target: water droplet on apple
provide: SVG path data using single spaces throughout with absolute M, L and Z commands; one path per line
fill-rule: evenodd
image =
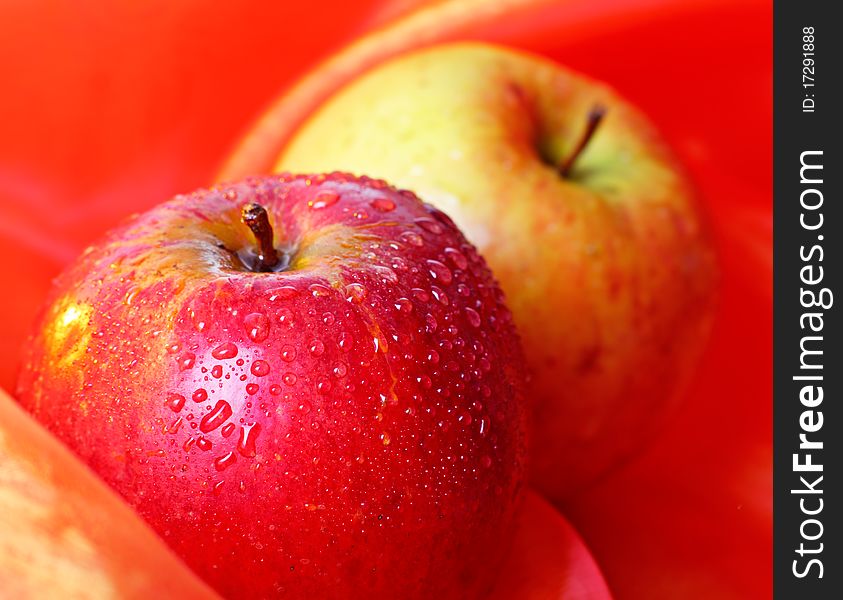
M 200 436 L 196 442 L 198 448 L 203 451 L 207 451 L 211 449 L 213 445 L 207 438 Z
M 425 324 L 427 332 L 432 333 L 436 331 L 438 327 L 438 323 L 436 319 L 432 314 L 428 313 L 425 317 Z
M 270 371 L 270 364 L 263 360 L 255 360 L 252 364 L 250 370 L 252 374 L 258 377 L 262 377 L 267 375 Z
M 189 352 L 181 355 L 179 359 L 179 367 L 181 371 L 189 370 L 194 366 L 195 362 L 195 354 Z
M 191 397 L 194 402 L 199 403 L 203 402 L 208 399 L 208 394 L 206 390 L 201 387 L 193 392 Z
M 449 285 L 453 280 L 453 276 L 450 270 L 442 263 L 436 260 L 428 259 L 426 262 L 428 266 L 430 276 L 435 280 L 439 281 L 444 285 Z
M 431 293 L 435 299 L 443 305 L 448 306 L 450 305 L 450 301 L 448 297 L 441 288 L 432 285 L 431 289 Z
M 433 234 L 438 235 L 442 233 L 443 229 L 442 225 L 434 220 L 429 218 L 422 217 L 415 219 L 415 223 L 420 227 L 426 231 Z
M 251 424 L 243 425 L 240 430 L 240 434 L 237 446 L 238 451 L 243 457 L 251 458 L 256 456 L 256 440 L 260 433 L 261 429 L 261 425 L 257 423 L 253 423 Z
M 315 357 L 320 357 L 324 352 L 325 348 L 324 343 L 317 339 L 312 339 L 308 346 L 308 349 L 311 355 Z
M 327 208 L 335 204 L 339 201 L 340 197 L 337 192 L 330 190 L 324 190 L 317 193 L 315 197 L 308 202 L 308 207 L 315 210 Z
M 182 417 L 178 417 L 178 418 L 168 425 L 166 431 L 167 433 L 174 434 L 178 432 L 181 427 L 183 423 Z
M 218 379 L 222 377 L 223 371 L 223 369 L 221 365 L 216 365 L 212 368 L 211 372 L 212 376 Z
M 182 447 L 185 452 L 189 452 L 192 448 L 195 442 L 195 440 L 193 437 L 189 437 L 185 442 Z
M 169 393 L 166 398 L 165 403 L 171 410 L 175 412 L 179 412 L 183 407 L 185 403 L 185 397 L 179 394 L 173 393 Z
M 250 383 L 246 385 L 246 390 L 247 394 L 251 395 L 255 395 L 258 391 L 259 390 L 259 386 L 254 383 Z
M 216 429 L 232 416 L 232 409 L 229 403 L 224 400 L 219 400 L 211 412 L 205 415 L 201 420 L 199 428 L 203 433 L 207 433 Z
M 345 294 L 347 300 L 353 303 L 358 304 L 364 301 L 367 295 L 367 291 L 365 287 L 358 283 L 351 283 L 345 287 Z
M 292 286 L 280 286 L 282 287 L 275 288 L 269 291 L 269 300 L 274 302 L 279 299 L 284 300 L 291 298 L 298 294 L 298 289 Z
M 394 305 L 397 310 L 406 314 L 412 313 L 413 309 L 413 305 L 411 301 L 407 298 L 401 297 L 396 300 Z
M 222 494 L 222 490 L 225 483 L 225 481 L 224 480 L 216 482 L 213 486 L 213 492 L 214 496 L 219 496 Z M 220 470 L 222 469 L 217 469 Z
M 332 371 L 333 376 L 337 378 L 341 378 L 345 376 L 347 372 L 347 366 L 343 363 L 337 363 L 334 367 Z
M 410 269 L 409 268 L 407 262 L 402 258 L 398 256 L 394 256 L 390 258 L 390 262 L 389 266 L 394 270 L 404 272 Z
M 233 358 L 237 356 L 238 350 L 237 346 L 234 343 L 226 342 L 219 345 L 212 350 L 211 354 L 215 359 L 222 360 Z
M 380 439 L 381 441 L 384 446 L 389 446 L 391 442 L 391 438 L 389 434 L 385 432 L 380 435 Z
M 410 231 L 406 231 L 399 235 L 399 241 L 400 241 L 415 247 L 420 247 L 424 245 L 424 240 L 418 233 Z
M 370 203 L 372 207 L 381 212 L 389 212 L 394 210 L 396 206 L 395 202 L 387 198 L 379 197 L 374 199 Z
M 321 284 L 316 283 L 309 286 L 309 290 L 314 298 L 325 297 L 330 296 L 332 292 L 330 288 Z
M 449 247 L 444 250 L 445 255 L 454 266 L 459 269 L 465 270 L 468 266 L 468 261 L 466 258 L 459 250 Z
M 425 303 L 429 302 L 430 298 L 430 294 L 426 291 L 420 288 L 414 288 L 410 291 L 412 291 L 414 297 L 419 301 Z
M 281 307 L 276 314 L 277 319 L 279 324 L 288 328 L 292 328 L 294 323 L 293 313 L 290 309 L 286 307 Z
M 233 423 L 228 423 L 222 427 L 221 432 L 222 436 L 225 437 L 229 437 L 234 430 L 235 428 L 235 424 Z
M 481 437 L 486 437 L 489 432 L 490 423 L 488 417 L 484 416 L 479 419 L 479 433 Z
M 295 385 L 297 381 L 297 377 L 294 373 L 288 372 L 282 376 L 282 380 L 285 385 L 291 386 Z
M 481 323 L 481 318 L 479 314 L 473 309 L 469 307 L 465 307 L 464 310 L 468 321 L 472 327 L 479 327 Z
M 346 352 L 350 351 L 353 344 L 353 337 L 350 333 L 346 332 L 342 332 L 339 336 L 337 341 L 338 345 L 341 350 Z
M 437 208 L 431 205 L 427 205 L 426 207 L 429 213 L 430 214 L 437 219 L 437 220 L 448 228 L 453 229 L 458 229 L 453 221 L 448 215 Z
M 331 389 L 331 383 L 327 380 L 322 380 L 317 383 L 316 388 L 318 393 L 323 395 L 329 393 Z
M 331 312 L 325 312 L 322 316 L 322 322 L 326 325 L 330 326 L 331 325 L 335 322 L 335 317 L 333 313 Z
M 236 457 L 233 452 L 228 452 L 228 453 L 219 457 L 215 459 L 214 464 L 216 470 L 221 472 L 230 466 L 236 461 Z
M 282 391 L 282 387 L 278 384 L 272 384 L 269 389 L 271 395 L 279 395 Z
M 258 313 L 251 313 L 244 318 L 244 324 L 248 337 L 254 342 L 258 343 L 263 341 L 268 337 L 270 329 L 270 321 L 264 314 Z
M 297 353 L 294 347 L 290 345 L 284 345 L 281 350 L 281 358 L 286 362 L 291 362 L 296 359 Z

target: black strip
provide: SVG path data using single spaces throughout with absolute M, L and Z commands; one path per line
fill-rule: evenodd
M 834 18 L 836 2 L 779 2 L 774 3 L 774 513 L 774 597 L 784 599 L 843 599 L 843 536 L 841 532 L 843 461 L 843 366 L 841 348 L 843 334 L 838 303 L 843 303 L 841 280 L 843 221 L 841 214 L 843 169 L 840 149 L 843 145 L 840 112 L 843 108 L 840 81 L 843 71 L 842 31 L 840 21 Z

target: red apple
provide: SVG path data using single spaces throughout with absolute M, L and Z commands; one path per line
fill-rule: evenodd
M 0 598 L 114 598 L 139 599 L 165 595 L 172 598 L 215 598 L 215 594 L 187 569 L 139 518 L 83 464 L 19 408 L 6 393 L 0 390 Z
M 264 177 L 179 197 L 129 221 L 87 251 L 57 282 L 27 350 L 18 389 L 21 402 L 119 491 L 187 562 L 226 597 L 469 598 L 487 591 L 506 548 L 524 471 L 524 366 L 509 311 L 483 259 L 442 212 L 377 180 L 337 175 Z

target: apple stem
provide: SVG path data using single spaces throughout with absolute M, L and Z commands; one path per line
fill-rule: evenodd
M 258 257 L 257 270 L 263 272 L 270 272 L 279 262 L 278 253 L 274 246 L 273 231 L 267 212 L 264 207 L 256 203 L 250 203 L 243 206 L 241 213 L 241 220 L 252 232 L 258 244 Z
M 559 165 L 559 172 L 564 178 L 568 178 L 575 162 L 582 153 L 592 138 L 598 126 L 607 112 L 604 106 L 597 104 L 588 113 L 586 128 L 578 144 L 570 155 Z

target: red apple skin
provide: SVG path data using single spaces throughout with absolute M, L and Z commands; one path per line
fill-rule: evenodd
M 488 592 L 508 543 L 524 477 L 525 443 L 524 369 L 518 338 L 502 295 L 484 261 L 443 213 L 379 181 L 345 175 L 299 176 L 283 175 L 249 180 L 179 197 L 135 218 L 86 251 L 57 281 L 27 349 L 18 389 L 20 402 L 117 489 L 184 559 L 225 597 L 356 598 L 471 598 Z M 276 246 L 290 254 L 289 270 L 269 273 L 250 272 L 235 254 L 252 250 L 255 238 L 240 221 L 240 209 L 250 201 L 265 206 L 276 233 Z

